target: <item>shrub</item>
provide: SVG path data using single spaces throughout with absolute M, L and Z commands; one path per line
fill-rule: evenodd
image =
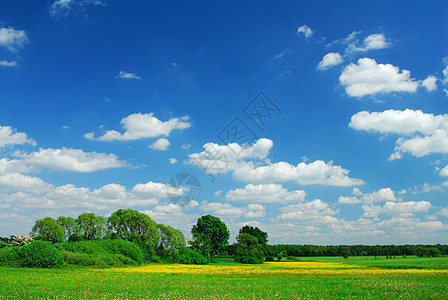
M 62 266 L 63 262 L 63 258 L 61 254 L 50 242 L 42 241 L 34 241 L 34 242 L 19 248 L 18 252 L 20 259 L 20 266 L 25 267 L 34 267 L 47 268 L 58 267 Z
M 174 249 L 172 250 L 176 250 L 171 252 L 169 256 L 166 257 L 168 261 L 169 262 L 173 263 L 188 264 L 207 264 L 209 261 L 206 257 L 190 248 L 183 248 L 179 250 L 178 249 Z
M 6 247 L 1 249 L 0 250 L 0 265 L 3 266 L 16 267 L 20 267 L 20 258 L 18 253 L 19 247 Z
M 273 256 L 268 256 L 265 258 L 265 261 L 271 262 L 276 260 L 275 259 Z
M 6 242 L 2 241 L 0 241 L 0 249 L 7 247 L 8 245 Z
M 262 264 L 263 262 L 263 260 L 257 258 L 252 256 L 236 256 L 235 259 L 236 262 L 239 262 L 245 264 Z
M 108 266 L 131 265 L 139 264 L 143 262 L 144 258 L 143 252 L 138 246 L 131 242 L 119 239 L 115 239 L 111 240 L 96 240 L 61 243 L 54 245 L 64 253 L 64 259 L 67 264 L 72 264 L 84 266 L 98 266 L 103 267 Z

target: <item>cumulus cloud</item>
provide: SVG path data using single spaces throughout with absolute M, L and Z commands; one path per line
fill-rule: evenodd
M 280 184 L 248 184 L 242 189 L 236 188 L 238 189 L 231 190 L 226 193 L 225 198 L 226 201 L 234 202 L 251 203 L 279 203 L 298 202 L 302 202 L 305 200 L 306 192 L 302 190 L 289 191 Z
M 387 201 L 383 206 L 379 205 L 363 205 L 362 208 L 364 212 L 363 217 L 370 218 L 377 218 L 381 214 L 399 216 L 408 218 L 414 216 L 418 212 L 428 212 L 432 206 L 430 202 L 426 201 L 417 201 L 399 202 L 395 202 Z
M 301 25 L 303 26 L 298 27 L 297 31 L 297 35 L 303 34 L 306 39 L 309 39 L 313 34 L 313 32 L 311 28 L 306 25 Z
M 331 52 L 324 56 L 321 62 L 320 61 L 317 67 L 318 70 L 326 70 L 334 66 L 341 64 L 343 60 L 342 56 L 339 53 Z
M 0 148 L 11 145 L 17 145 L 30 144 L 34 146 L 36 143 L 32 139 L 28 139 L 26 133 L 18 132 L 16 130 L 9 126 L 1 126 L 0 124 Z
M 276 219 L 283 220 L 288 220 L 292 222 L 308 222 L 312 221 L 316 225 L 325 224 L 329 224 L 337 222 L 337 218 L 333 217 L 338 212 L 330 208 L 329 204 L 319 199 L 314 200 L 309 202 L 296 204 L 287 206 L 280 209 L 281 213 Z
M 167 149 L 170 144 L 169 140 L 165 138 L 161 138 L 159 139 L 150 145 L 148 147 L 155 150 L 160 150 L 162 151 L 167 150 Z
M 286 162 L 282 162 L 273 163 L 266 158 L 273 145 L 272 140 L 266 139 L 259 139 L 256 143 L 251 146 L 245 148 L 235 143 L 224 145 L 219 145 L 212 143 L 205 144 L 203 152 L 190 154 L 187 163 L 203 168 L 206 173 L 213 174 L 218 174 L 232 172 L 234 179 L 244 182 L 259 183 L 271 183 L 291 181 L 295 181 L 299 184 L 319 184 L 339 186 L 347 186 L 360 185 L 364 183 L 361 179 L 353 179 L 348 176 L 349 171 L 339 166 L 335 166 L 332 161 L 327 163 L 321 160 L 317 160 L 308 164 L 304 162 L 300 163 L 296 166 L 290 164 Z M 241 152 L 234 151 L 235 149 Z
M 430 92 L 433 91 L 437 89 L 437 78 L 434 76 L 430 75 L 424 81 L 420 84 L 425 88 Z
M 24 153 L 15 154 L 20 157 L 28 164 L 35 166 L 59 170 L 78 172 L 92 172 L 112 168 L 122 167 L 126 165 L 126 163 L 120 160 L 113 154 L 108 154 L 92 152 L 84 152 L 83 150 L 66 148 L 65 147 L 61 149 L 41 149 L 37 152 L 33 152 L 28 154 Z
M 350 44 L 347 50 L 350 52 L 365 52 L 371 50 L 375 50 L 388 48 L 392 45 L 387 41 L 384 35 L 385 34 L 371 34 L 364 39 L 363 44 L 363 45 L 359 47 L 354 43 Z
M 90 140 L 104 141 L 108 141 L 108 142 L 116 140 L 121 141 L 128 141 L 161 136 L 169 136 L 171 132 L 176 129 L 180 130 L 188 128 L 191 126 L 188 115 L 178 118 L 172 118 L 167 121 L 163 122 L 156 118 L 153 113 L 144 114 L 140 113 L 136 113 L 122 119 L 121 123 L 126 131 L 123 133 L 113 130 L 108 131 L 100 137 L 95 138 L 93 133 L 88 133 L 83 136 Z
M 44 181 L 40 178 L 22 174 L 18 173 L 7 173 L 0 176 L 0 191 L 22 191 L 31 192 L 35 194 L 40 194 L 50 189 L 52 186 Z
M 340 196 L 337 203 L 342 204 L 357 204 L 361 203 L 366 204 L 373 204 L 381 202 L 390 201 L 395 201 L 393 202 L 401 201 L 401 199 L 395 196 L 395 192 L 390 188 L 383 188 L 377 191 L 369 193 L 362 193 L 359 189 L 355 188 L 353 191 L 353 196 Z
M 177 163 L 179 161 L 175 158 L 170 158 L 169 161 L 169 163 L 173 165 Z
M 125 79 L 141 79 L 141 77 L 133 73 L 126 72 L 124 71 L 120 71 L 118 75 L 117 74 L 116 78 Z
M 22 48 L 25 44 L 29 43 L 29 40 L 25 31 L 21 30 L 17 30 L 11 27 L 6 28 L 4 28 L 6 27 L 0 28 L 0 47 L 3 47 L 12 52 L 16 52 L 19 48 Z
M 448 115 L 437 115 L 424 113 L 420 110 L 413 110 L 407 109 L 403 111 L 395 110 L 390 109 L 383 112 L 372 112 L 362 111 L 352 116 L 349 126 L 357 130 L 362 130 L 370 132 L 377 132 L 385 134 L 392 133 L 411 137 L 409 138 L 402 137 L 397 139 L 394 153 L 390 156 L 390 160 L 398 159 L 402 158 L 402 153 L 408 152 L 417 157 L 421 157 L 433 153 L 448 153 Z
M 17 61 L 7 61 L 1 60 L 0 62 L 0 66 L 7 67 L 13 67 L 17 66 Z
M 378 64 L 374 59 L 366 58 L 360 58 L 356 64 L 352 63 L 343 70 L 339 78 L 340 83 L 345 87 L 345 90 L 348 95 L 354 97 L 362 97 L 368 95 L 374 95 L 380 93 L 403 92 L 415 92 L 420 84 L 416 80 L 410 77 L 410 72 L 407 70 L 400 71 L 399 67 L 394 66 L 390 64 Z
M 139 195 L 144 195 L 148 197 L 157 198 L 162 198 L 167 196 L 168 193 L 171 196 L 183 196 L 183 189 L 174 187 L 168 184 L 164 184 L 150 181 L 145 184 L 141 183 L 134 186 L 132 192 Z

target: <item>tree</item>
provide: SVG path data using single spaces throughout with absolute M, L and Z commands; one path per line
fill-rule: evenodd
M 84 213 L 79 215 L 76 221 L 78 226 L 81 239 L 86 240 L 94 240 L 101 239 L 105 237 L 107 233 L 106 228 L 106 218 L 102 216 L 98 216 L 93 213 Z
M 50 217 L 46 217 L 43 219 L 38 219 L 35 223 L 30 234 L 33 237 L 37 240 L 50 241 L 48 242 L 56 243 L 63 242 L 65 239 L 64 229 L 56 222 L 56 220 Z
M 145 253 L 145 259 L 149 260 L 153 258 L 155 250 L 160 234 L 157 227 L 157 223 L 154 221 L 147 215 L 131 209 L 119 209 L 110 216 L 107 221 L 108 223 L 108 228 L 113 238 L 118 238 L 133 242 L 139 245 Z
M 257 238 L 247 233 L 241 233 L 235 238 L 237 239 L 235 259 L 236 262 L 247 263 L 263 263 L 264 258 L 263 247 L 259 242 Z
M 157 228 L 159 232 L 159 238 L 157 247 L 158 255 L 162 255 L 165 251 L 175 249 L 180 249 L 185 247 L 186 245 L 185 239 L 183 233 L 179 230 L 174 229 L 173 227 L 162 224 L 157 224 Z
M 64 229 L 65 237 L 65 241 L 74 241 L 79 240 L 79 228 L 75 220 L 71 217 L 60 216 L 57 220 L 57 223 Z
M 268 239 L 268 235 L 266 232 L 262 231 L 257 227 L 254 227 L 246 225 L 239 230 L 239 234 L 246 233 L 251 235 L 252 236 L 257 238 L 258 239 L 258 243 L 262 245 L 263 246 L 267 245 Z
M 193 247 L 199 250 L 203 255 L 212 259 L 212 257 L 222 251 L 228 244 L 230 233 L 225 223 L 223 222 L 217 217 L 210 215 L 206 215 L 199 218 L 196 225 L 193 225 L 191 232 L 193 239 L 191 243 Z

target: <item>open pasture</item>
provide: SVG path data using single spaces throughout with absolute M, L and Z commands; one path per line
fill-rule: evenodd
M 260 265 L 242 265 L 223 259 L 209 265 L 177 265 L 151 264 L 138 267 L 112 268 L 101 269 L 95 268 L 36 269 L 22 268 L 0 268 L 0 298 L 11 298 L 24 299 L 28 298 L 63 299 L 96 298 L 107 299 L 154 299 L 308 299 L 355 299 L 364 298 L 444 299 L 448 298 L 448 276 L 447 257 L 426 259 L 408 258 L 386 259 L 358 258 L 350 258 L 346 261 L 336 259 L 318 258 L 314 261 L 292 262 L 271 262 Z

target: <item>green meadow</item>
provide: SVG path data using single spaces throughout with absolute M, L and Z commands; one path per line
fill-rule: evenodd
M 67 267 L 59 269 L 18 268 L 0 267 L 0 298 L 7 299 L 192 299 L 367 299 L 448 299 L 448 257 L 429 258 L 403 257 L 393 259 L 366 257 L 345 259 L 322 257 L 314 258 L 301 258 L 299 262 L 282 261 L 249 266 L 235 263 L 228 259 L 216 259 L 215 263 L 202 266 L 190 266 L 155 264 L 134 267 L 112 268 L 93 268 Z M 177 268 L 183 268 L 181 272 L 176 272 Z M 317 271 L 313 276 L 309 272 Z M 341 272 L 334 275 L 333 271 Z

